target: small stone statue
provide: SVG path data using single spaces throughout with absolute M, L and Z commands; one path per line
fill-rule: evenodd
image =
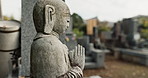
M 69 51 L 66 45 L 63 44 L 59 39 L 59 35 L 65 31 L 68 28 L 70 20 L 70 13 L 69 9 L 63 0 L 38 0 L 34 7 L 33 13 L 33 17 L 34 23 L 37 33 L 36 37 L 35 37 L 31 47 L 31 78 L 83 78 L 83 74 L 82 70 L 84 69 L 85 59 L 85 49 L 81 46 L 80 45 L 76 46 L 74 50 L 69 52 L 67 51 Z

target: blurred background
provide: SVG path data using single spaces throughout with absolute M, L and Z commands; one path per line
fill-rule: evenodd
M 69 50 L 72 50 L 77 44 L 81 44 L 82 46 L 86 48 L 86 60 L 85 58 L 86 63 L 85 64 L 84 77 L 89 78 L 148 78 L 148 23 L 148 9 L 147 11 L 148 4 L 147 6 L 148 1 L 146 0 L 65 0 L 66 3 L 69 7 L 71 11 L 71 24 L 69 28 L 60 38 L 62 42 L 68 46 Z M 21 23 L 21 0 L 1 0 L 1 8 L 0 13 L 1 19 L 6 20 L 16 21 Z M 19 69 L 16 68 L 18 63 L 19 62 L 15 62 L 18 61 L 21 56 L 18 56 L 17 51 L 13 54 L 13 57 L 8 54 L 4 54 L 3 52 L 0 52 L 0 78 L 2 78 L 7 75 L 8 77 L 8 73 L 12 73 L 11 70 L 14 70 L 15 77 L 19 74 L 16 74 Z M 15 58 L 15 60 L 11 65 L 10 61 L 11 58 Z

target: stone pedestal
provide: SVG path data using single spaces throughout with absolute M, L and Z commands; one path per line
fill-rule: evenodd
M 148 66 L 148 51 L 147 53 L 148 50 L 139 50 L 125 49 L 121 49 L 122 55 L 123 56 L 121 56 L 123 60 L 135 63 L 140 64 L 146 66 Z
M 114 50 L 114 55 L 115 59 L 121 59 L 121 54 L 120 49 L 116 48 Z

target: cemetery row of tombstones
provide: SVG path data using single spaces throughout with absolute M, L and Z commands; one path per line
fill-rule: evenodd
M 148 66 L 148 57 L 147 59 L 148 53 L 147 46 L 142 46 L 141 42 L 140 41 L 141 37 L 140 39 L 139 29 L 138 28 L 140 24 L 139 24 L 137 19 L 133 18 L 128 18 L 130 19 L 125 19 L 122 21 L 115 23 L 113 30 L 113 35 L 112 33 L 113 39 L 112 37 L 113 41 L 112 39 L 113 44 L 112 42 L 113 46 L 112 44 L 113 47 L 108 47 L 114 52 L 115 58 L 124 60 L 140 64 Z

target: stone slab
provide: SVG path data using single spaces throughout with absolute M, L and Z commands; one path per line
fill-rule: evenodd
M 147 66 L 148 66 L 148 50 L 138 50 L 126 49 L 122 49 L 120 50 L 121 54 L 121 57 L 122 59 L 127 61 L 136 63 L 141 64 Z
M 145 50 L 137 50 L 125 49 L 121 49 L 122 55 L 123 53 L 126 54 L 131 55 L 144 58 L 148 58 L 148 49 L 147 51 Z
M 22 61 L 22 65 L 21 70 L 20 72 L 22 76 L 30 76 L 30 52 L 31 44 L 36 33 L 35 34 L 35 29 L 34 27 L 32 14 L 33 12 L 33 7 L 37 0 L 22 0 L 22 16 L 21 31 L 21 47 Z

